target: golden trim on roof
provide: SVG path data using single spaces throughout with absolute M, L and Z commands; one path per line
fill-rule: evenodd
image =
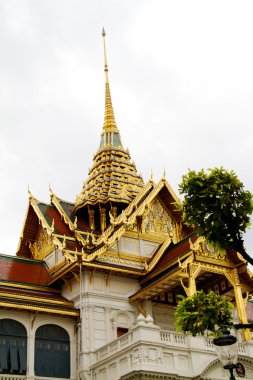
M 61 291 L 57 289 L 52 289 L 44 286 L 34 285 L 27 285 L 26 283 L 22 283 L 22 284 L 5 281 L 0 281 L 0 285 L 6 287 L 20 288 L 24 290 L 32 290 L 45 291 L 51 293 L 61 294 Z
M 83 261 L 81 264 L 83 268 L 84 267 L 96 269 L 99 269 L 103 271 L 109 271 L 107 270 L 117 273 L 121 273 L 138 276 L 144 276 L 148 273 L 147 272 L 146 270 L 141 271 L 140 269 L 133 270 L 135 269 L 129 269 L 121 267 L 114 267 L 110 265 L 102 264 L 100 264 L 92 262 L 93 263 Z M 72 272 L 74 268 L 79 268 L 80 263 L 75 261 L 74 265 L 68 266 L 67 266 L 63 269 L 67 269 L 65 271 L 61 271 L 59 270 L 56 274 L 55 272 L 54 276 L 48 285 L 50 285 L 66 274 Z
M 215 247 L 208 242 L 207 241 L 205 237 L 199 237 L 193 244 L 190 238 L 189 241 L 190 245 L 190 249 L 194 252 L 195 256 L 195 260 L 198 260 L 204 262 L 213 264 L 217 264 L 218 266 L 222 266 L 232 268 L 236 267 L 236 263 L 235 265 L 230 259 L 225 250 L 214 248 Z M 244 259 L 240 261 L 245 263 Z
M 73 306 L 73 303 L 67 300 L 59 300 L 51 299 L 47 297 L 41 297 L 37 296 L 25 295 L 20 294 L 11 292 L 1 292 L 0 290 L 0 296 L 8 298 L 11 296 L 14 299 L 23 299 L 29 301 L 29 300 L 42 302 L 47 303 L 57 304 L 62 305 L 69 306 Z
M 135 222 L 137 217 L 143 216 L 143 214 L 149 210 L 152 202 L 158 194 L 163 187 L 167 187 L 169 191 L 168 183 L 162 179 L 156 186 L 151 190 L 151 182 L 145 188 L 146 191 L 141 192 L 137 198 L 142 199 L 149 190 L 151 191 L 147 197 L 137 206 L 138 201 L 134 200 L 133 203 L 135 205 L 130 204 L 114 221 L 113 223 L 98 239 L 92 238 L 93 245 L 105 244 L 109 246 L 119 239 L 127 229 L 127 226 L 133 225 Z M 173 224 L 171 232 L 171 236 L 173 237 L 173 242 L 176 243 L 178 242 L 180 238 L 178 228 L 177 230 L 176 225 Z M 121 225 L 121 228 L 116 229 L 119 225 Z M 175 196 L 174 200 L 178 200 L 176 196 Z M 96 252 L 94 252 L 94 256 L 96 255 Z M 131 211 L 133 211 L 131 215 L 130 214 Z
M 99 261 L 104 262 L 108 264 L 113 264 L 134 268 L 141 270 L 145 270 L 146 268 L 146 263 L 145 261 L 143 262 L 139 260 L 133 260 L 129 258 L 122 257 L 121 255 L 108 254 L 108 252 L 106 252 L 106 254 L 100 256 L 98 260 Z
M 54 233 L 54 227 L 49 225 L 44 217 L 37 204 L 38 202 L 35 198 L 30 195 L 30 203 L 41 222 L 43 230 L 52 239 L 52 243 L 59 247 L 66 260 L 50 270 L 50 273 L 55 277 L 60 272 L 62 272 L 74 263 L 81 259 L 83 262 L 90 263 L 97 259 L 103 261 L 113 262 L 118 264 L 127 265 L 127 259 L 125 258 L 123 263 L 121 263 L 122 259 L 118 261 L 110 256 L 108 252 L 108 248 L 121 238 L 124 234 L 133 233 L 133 228 L 138 216 L 143 218 L 140 230 L 136 231 L 138 239 L 143 238 L 151 241 L 155 240 L 163 243 L 149 264 L 145 263 L 145 269 L 149 272 L 153 268 L 169 245 L 172 240 L 175 244 L 179 239 L 179 235 L 177 225 L 172 216 L 161 213 L 161 206 L 158 200 L 159 206 L 159 210 L 155 208 L 155 199 L 164 186 L 170 191 L 168 183 L 163 177 L 156 186 L 151 179 L 137 196 L 121 214 L 117 218 L 113 220 L 113 224 L 102 233 L 100 237 L 96 238 L 94 234 L 88 234 L 86 239 L 78 232 L 81 237 L 79 241 L 83 246 L 81 251 L 66 249 L 66 240 L 69 237 Z M 58 198 L 51 192 L 51 197 L 52 203 L 73 232 L 76 233 L 76 226 L 71 221 L 64 210 L 61 206 Z M 91 236 L 91 243 L 98 248 L 94 252 L 90 253 L 85 252 L 84 249 L 89 242 L 89 236 Z M 151 211 L 153 216 L 152 222 L 156 228 L 148 228 L 145 221 L 148 218 Z M 137 261 L 129 262 L 130 267 L 136 266 Z M 139 269 L 144 269 L 144 264 L 138 264 Z M 63 238 L 63 243 L 58 239 Z M 70 240 L 75 239 L 71 236 Z M 168 230 L 168 222 L 170 227 Z
M 37 204 L 39 201 L 31 195 L 30 196 L 29 201 L 41 223 L 43 228 L 45 228 L 48 234 L 52 239 L 53 244 L 60 249 L 63 250 L 63 245 L 60 241 L 54 234 L 54 219 L 51 226 L 49 225 L 40 209 L 39 208 Z
M 60 310 L 58 309 L 48 308 L 40 306 L 25 305 L 21 305 L 21 304 L 5 302 L 1 301 L 0 304 L 0 306 L 5 307 L 13 308 L 17 309 L 32 310 L 44 312 L 54 314 L 58 314 L 62 315 L 73 316 L 78 317 L 80 314 L 78 310 L 74 311 L 68 311 L 61 309 Z
M 21 245 L 23 238 L 26 222 L 27 219 L 30 206 L 30 200 L 29 200 L 26 210 L 26 212 L 22 228 L 22 230 L 19 240 L 17 249 L 16 253 L 17 252 L 20 250 L 21 246 Z M 29 193 L 30 195 L 30 190 Z
M 60 214 L 64 221 L 69 227 L 72 232 L 74 232 L 74 234 L 77 240 L 85 247 L 89 244 L 89 239 L 87 240 L 88 239 L 85 240 L 77 229 L 77 216 L 74 223 L 72 222 L 66 213 L 63 208 L 60 204 L 59 199 L 51 190 L 51 199 L 52 203 L 56 208 Z
M 164 253 L 165 251 L 169 246 L 172 240 L 170 236 L 167 236 L 167 237 L 164 242 L 161 246 L 158 251 L 153 258 L 149 264 L 146 268 L 147 271 L 149 272 L 153 269 L 160 259 Z

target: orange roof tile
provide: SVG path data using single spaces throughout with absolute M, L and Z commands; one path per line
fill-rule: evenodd
M 4 255 L 0 255 L 0 280 L 8 281 L 13 282 L 22 282 L 32 284 L 43 285 L 47 285 L 51 279 L 49 272 L 46 265 L 44 261 L 33 260 L 11 256 Z

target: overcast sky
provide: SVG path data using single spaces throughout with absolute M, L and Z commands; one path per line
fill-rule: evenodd
M 15 254 L 22 228 L 28 203 L 28 184 L 33 195 L 42 201 L 49 202 L 49 183 L 57 196 L 73 202 L 83 186 L 94 154 L 98 148 L 104 113 L 104 90 L 103 49 L 101 31 L 105 26 L 111 91 L 116 121 L 121 134 L 124 147 L 128 147 L 139 171 L 147 182 L 152 169 L 155 181 L 160 179 L 165 168 L 167 179 L 177 193 L 178 184 L 188 168 L 196 170 L 216 166 L 234 170 L 247 189 L 253 192 L 253 21 L 253 1 L 131 0 L 91 0 L 0 0 L 0 171 L 1 175 L 0 198 L 0 253 Z M 253 256 L 253 228 L 246 233 L 246 249 Z

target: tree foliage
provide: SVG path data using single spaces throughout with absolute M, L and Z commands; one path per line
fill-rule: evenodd
M 250 223 L 250 217 L 253 211 L 253 198 L 251 193 L 244 189 L 243 183 L 239 180 L 234 171 L 228 171 L 221 167 L 221 168 L 208 169 L 206 173 L 203 169 L 199 172 L 189 170 L 187 174 L 183 176 L 183 180 L 179 187 L 179 193 L 185 196 L 182 204 L 183 220 L 187 226 L 194 226 L 195 233 L 199 236 L 205 236 L 208 241 L 224 249 L 231 248 L 241 253 L 244 258 L 253 265 L 253 260 L 246 252 L 244 248 L 243 238 L 243 234 Z
M 229 328 L 233 326 L 232 317 L 233 304 L 227 301 L 225 297 L 212 291 L 206 294 L 202 290 L 195 293 L 192 297 L 182 298 L 178 303 L 175 314 L 177 331 L 180 331 L 186 334 L 189 333 L 194 336 L 198 334 L 203 335 L 210 331 L 215 337 L 219 336 L 221 330 Z

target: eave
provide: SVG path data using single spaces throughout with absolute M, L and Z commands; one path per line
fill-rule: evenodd
M 79 312 L 74 306 L 73 302 L 66 299 L 53 289 L 48 287 L 42 287 L 30 286 L 25 288 L 25 286 L 21 287 L 20 284 L 11 283 L 11 285 L 6 283 L 0 285 L 0 306 L 7 308 L 14 308 L 20 310 L 34 311 L 38 311 L 46 313 L 56 314 L 60 314 L 68 316 L 78 316 Z
M 67 267 L 57 273 L 48 284 L 49 286 L 64 278 L 64 276 L 70 276 L 74 277 L 73 272 L 76 271 L 80 271 L 80 263 L 83 269 L 85 269 L 85 268 L 90 271 L 100 271 L 106 273 L 123 274 L 121 275 L 128 276 L 139 278 L 144 276 L 147 274 L 147 270 L 143 270 L 124 268 L 114 264 L 107 264 L 92 262 L 92 263 L 77 261 Z
M 76 221 L 73 223 L 68 216 L 60 204 L 59 199 L 60 198 L 56 197 L 51 191 L 51 199 L 52 203 L 56 208 L 60 214 L 64 221 L 69 227 L 71 231 L 73 231 L 74 234 L 78 242 L 79 242 L 84 246 L 82 247 L 86 247 L 88 243 L 87 242 L 82 236 L 78 230 L 77 229 L 77 223 Z
M 14 302 L 7 301 L 5 302 L 1 300 L 0 303 L 0 307 L 11 309 L 16 311 L 17 310 L 24 310 L 32 312 L 36 311 L 37 312 L 53 314 L 65 316 L 75 317 L 79 317 L 80 313 L 78 310 L 74 311 L 71 311 L 53 308 L 46 307 L 42 306 L 34 305 L 18 304 L 20 303 L 14 301 Z

